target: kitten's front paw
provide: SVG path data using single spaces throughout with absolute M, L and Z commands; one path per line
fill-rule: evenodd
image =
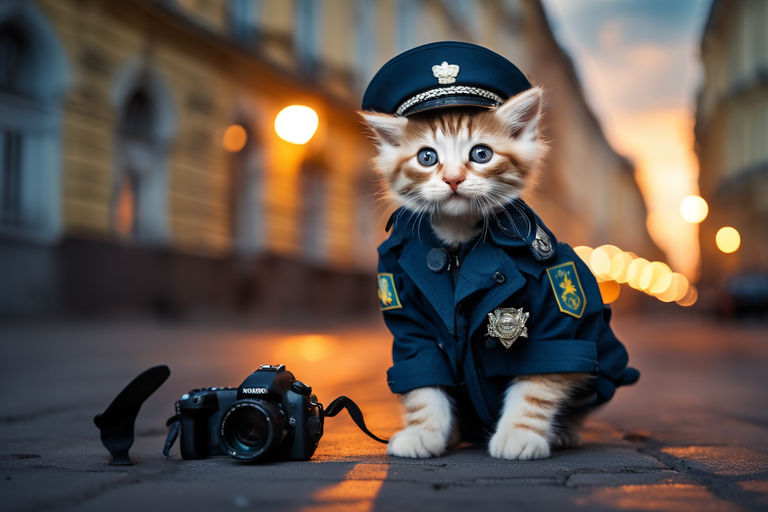
M 388 444 L 387 449 L 387 454 L 393 456 L 408 458 L 426 458 L 439 456 L 445 453 L 446 447 L 446 441 L 440 433 L 413 426 L 405 428 L 393 435 Z
M 504 429 L 500 428 L 491 438 L 488 449 L 491 456 L 498 458 L 512 460 L 530 460 L 546 458 L 550 456 L 550 449 L 548 441 L 541 435 L 531 430 L 524 428 L 516 428 Z

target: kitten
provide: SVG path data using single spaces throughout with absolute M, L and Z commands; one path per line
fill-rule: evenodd
M 390 196 L 406 210 L 429 219 L 434 234 L 449 249 L 485 242 L 489 223 L 531 186 L 537 167 L 546 149 L 540 137 L 542 90 L 534 87 L 510 99 L 493 110 L 481 109 L 451 108 L 404 117 L 368 112 L 360 113 L 374 133 L 379 148 L 375 163 Z M 563 414 L 569 398 L 592 378 L 587 373 L 555 373 L 519 376 L 513 379 L 504 393 L 501 413 L 487 447 L 493 457 L 508 459 L 536 459 L 549 457 L 551 448 L 573 446 L 580 440 L 577 431 L 582 418 Z M 428 386 L 406 391 L 403 396 L 405 427 L 390 439 L 387 451 L 390 455 L 415 458 L 439 456 L 462 439 L 457 425 L 463 414 L 444 387 Z

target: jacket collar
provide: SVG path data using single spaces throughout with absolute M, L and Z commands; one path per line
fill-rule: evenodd
M 418 215 L 401 208 L 392 215 L 388 224 L 394 228 L 389 239 L 380 246 L 379 251 L 383 254 L 396 246 L 404 246 L 398 263 L 434 308 L 449 331 L 454 331 L 455 311 L 459 303 L 478 291 L 487 290 L 478 301 L 476 309 L 483 313 L 470 321 L 472 331 L 483 321 L 487 312 L 491 311 L 525 284 L 525 279 L 518 270 L 537 275 L 543 267 L 531 257 L 528 251 L 524 252 L 525 257 L 513 259 L 505 248 L 520 247 L 530 247 L 535 238 L 537 225 L 543 225 L 533 211 L 521 200 L 516 200 L 491 220 L 488 230 L 490 240 L 469 242 L 454 288 L 450 272 L 446 270 L 436 273 L 429 270 L 425 264 L 430 249 L 444 247 L 433 232 L 428 216 Z M 503 275 L 503 281 L 499 282 L 499 275 Z

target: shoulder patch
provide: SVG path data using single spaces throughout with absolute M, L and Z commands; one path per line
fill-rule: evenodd
M 378 295 L 380 303 L 380 309 L 383 311 L 402 308 L 394 282 L 393 274 L 389 273 L 380 273 L 377 275 L 378 287 Z
M 584 312 L 586 305 L 586 299 L 574 262 L 571 261 L 551 267 L 546 270 L 560 311 L 577 318 L 581 318 Z

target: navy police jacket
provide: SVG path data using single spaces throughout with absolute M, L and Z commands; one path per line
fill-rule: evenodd
M 522 200 L 516 200 L 489 222 L 484 232 L 454 253 L 447 250 L 433 233 L 428 219 L 421 218 L 404 209 L 397 210 L 390 220 L 392 234 L 379 248 L 378 292 L 385 322 L 394 337 L 392 366 L 387 373 L 389 388 L 395 393 L 403 393 L 423 386 L 442 386 L 458 392 L 468 399 L 483 427 L 490 428 L 498 420 L 504 391 L 514 376 L 563 372 L 584 372 L 594 375 L 585 405 L 598 405 L 610 399 L 618 386 L 634 383 L 640 377 L 637 370 L 627 366 L 628 357 L 625 349 L 609 327 L 610 309 L 603 304 L 597 283 L 591 272 L 568 245 L 559 243 L 530 208 Z M 504 308 L 520 309 L 530 317 L 523 319 L 527 337 L 518 336 L 508 349 L 488 331 L 493 314 Z

